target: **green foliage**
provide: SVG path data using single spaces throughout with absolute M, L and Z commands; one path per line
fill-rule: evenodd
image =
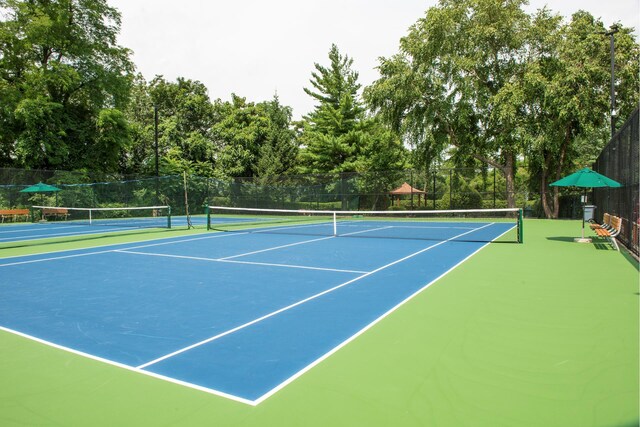
M 158 112 L 158 144 L 161 175 L 193 174 L 209 178 L 253 177 L 259 184 L 245 195 L 254 201 L 271 191 L 269 203 L 301 206 L 306 203 L 367 208 L 386 207 L 388 191 L 407 179 L 400 171 L 411 166 L 416 172 L 411 181 L 419 188 L 429 188 L 429 202 L 438 201 L 438 207 L 523 206 L 540 194 L 540 208 L 548 217 L 557 215 L 559 192 L 549 197 L 547 184 L 564 173 L 592 163 L 609 137 L 609 38 L 602 22 L 583 10 L 566 21 L 546 8 L 529 15 L 523 11 L 525 0 L 443 0 L 426 11 L 401 40 L 398 54 L 379 60 L 380 78 L 360 96 L 361 86 L 351 58 L 331 45 L 326 66 L 316 63 L 306 92 L 317 104 L 300 122 L 292 125 L 292 110 L 277 99 L 255 103 L 232 93 L 229 101 L 211 100 L 203 83 L 182 77 L 171 83 L 159 75 L 149 82 L 134 74 L 129 51 L 116 43 L 121 15 L 104 0 L 0 0 L 0 166 L 91 171 L 92 179 L 114 173 L 155 175 L 154 110 Z M 639 47 L 630 28 L 618 27 L 615 56 L 618 118 L 627 118 L 640 99 Z M 329 174 L 330 180 L 306 187 L 315 197 L 298 195 L 276 177 L 294 174 Z M 470 168 L 453 179 L 436 175 L 434 190 L 433 175 L 441 167 Z M 145 187 L 137 198 L 155 200 L 159 195 Z M 74 197 L 89 202 L 96 194 L 78 192 Z M 208 194 L 210 181 L 198 185 L 198 189 Z M 179 191 L 179 182 L 161 196 Z M 498 170 L 495 182 L 490 174 Z
M 264 176 L 285 173 L 293 168 L 297 153 L 297 147 L 291 127 L 291 109 L 280 104 L 276 96 L 272 101 L 255 104 L 248 102 L 243 98 L 233 95 L 231 102 L 216 101 L 214 107 L 217 120 L 212 129 L 213 137 L 217 148 L 216 163 L 216 176 Z
M 606 139 L 608 108 L 609 50 L 602 23 L 586 12 L 577 12 L 568 24 L 545 8 L 530 16 L 523 11 L 524 0 L 445 0 L 428 10 L 424 18 L 418 20 L 401 42 L 399 53 L 389 58 L 382 58 L 379 67 L 381 78 L 365 90 L 364 96 L 369 106 L 413 147 L 412 160 L 415 167 L 427 170 L 450 158 L 457 164 L 468 164 L 470 158 L 501 170 L 506 180 L 508 206 L 516 206 L 515 191 L 517 161 L 527 159 L 536 191 L 544 194 L 550 174 L 556 175 L 574 168 L 576 163 L 592 161 Z M 638 73 L 638 46 L 631 37 L 631 29 L 622 28 L 615 38 L 620 48 L 616 53 L 616 65 L 620 70 L 617 85 L 624 118 L 636 107 L 639 96 Z
M 498 99 L 509 82 L 522 71 L 524 41 L 521 30 L 528 26 L 528 17 L 521 9 L 523 1 L 504 2 L 500 0 L 479 1 L 467 0 L 463 1 L 445 1 L 427 11 L 425 18 L 419 20 L 401 42 L 401 53 L 382 61 L 380 66 L 381 78 L 365 91 L 365 99 L 393 128 L 403 133 L 416 148 L 419 154 L 415 160 L 428 162 L 421 167 L 428 169 L 437 165 L 451 147 L 456 148 L 449 154 L 462 161 L 473 158 L 500 169 L 511 186 L 516 158 L 524 149 L 517 131 L 518 123 L 509 107 L 498 115 Z
M 120 26 L 120 14 L 103 0 L 22 1 L 18 0 L 1 0 L 0 6 L 6 19 L 0 22 L 0 92 L 2 96 L 0 115 L 5 126 L 0 127 L 1 165 L 35 168 L 55 168 L 78 169 L 86 166 L 97 170 L 112 169 L 116 166 L 119 151 L 124 144 L 121 138 L 126 136 L 120 130 L 114 140 L 107 141 L 104 134 L 106 122 L 102 110 L 123 110 L 127 103 L 133 66 L 129 59 L 130 52 L 115 43 Z M 105 143 L 115 143 L 112 153 L 105 153 Z M 119 130 L 126 127 L 121 120 L 117 120 Z M 98 156 L 88 155 L 98 151 Z
M 93 149 L 93 155 L 102 167 L 103 172 L 117 172 L 121 169 L 119 162 L 121 157 L 130 144 L 128 124 L 124 115 L 120 110 L 114 109 L 104 109 L 99 112 L 96 126 L 98 132 L 95 145 Z
M 346 56 L 341 55 L 336 45 L 332 45 L 329 55 L 330 67 L 325 67 L 315 63 L 316 72 L 312 73 L 311 84 L 315 90 L 305 89 L 307 93 L 319 102 L 312 113 L 304 119 L 300 136 L 300 143 L 303 148 L 300 153 L 300 172 L 305 173 L 323 173 L 340 174 L 357 171 L 362 174 L 358 184 L 360 192 L 374 195 L 370 200 L 365 201 L 375 207 L 382 202 L 379 195 L 388 192 L 397 180 L 397 174 L 379 174 L 375 171 L 402 170 L 406 163 L 406 151 L 396 133 L 384 127 L 380 121 L 366 116 L 358 96 L 360 86 L 357 82 L 358 74 L 351 69 L 353 60 Z M 343 199 L 343 208 L 347 202 Z
M 521 135 L 528 144 L 526 152 L 531 180 L 529 186 L 531 190 L 541 194 L 543 211 L 547 217 L 557 217 L 559 213 L 559 192 L 555 188 L 550 196 L 547 184 L 578 168 L 591 165 L 610 137 L 608 112 L 609 108 L 610 60 L 609 39 L 602 34 L 606 31 L 601 22 L 586 12 L 577 12 L 568 24 L 563 24 L 559 16 L 550 14 L 547 10 L 542 10 L 534 17 L 528 35 L 530 53 L 525 74 L 512 82 L 513 103 L 517 102 L 522 110 L 520 114 L 522 122 Z M 638 67 L 638 45 L 633 42 L 627 28 L 615 35 L 620 47 L 616 51 L 616 66 L 625 77 L 617 86 L 622 94 L 620 103 L 627 115 L 635 108 L 639 96 L 637 71 Z M 629 69 L 636 69 L 636 75 L 629 74 Z
M 150 82 L 148 88 L 149 101 L 143 97 L 140 102 L 140 106 L 148 108 L 150 102 L 158 112 L 159 152 L 163 172 L 170 174 L 190 170 L 191 164 L 202 162 L 212 163 L 215 151 L 210 130 L 213 125 L 214 109 L 208 96 L 206 88 L 201 82 L 178 78 L 176 82 L 168 82 L 160 76 Z M 141 118 L 147 119 L 145 135 L 153 134 L 154 119 L 140 113 Z M 155 164 L 155 151 L 139 151 L 149 157 L 142 162 L 148 165 Z
M 310 82 L 314 90 L 305 88 L 305 92 L 318 102 L 313 112 L 304 119 L 300 141 L 303 148 L 300 154 L 301 172 L 306 173 L 346 172 L 356 170 L 356 163 L 365 141 L 364 111 L 358 100 L 358 91 L 361 86 L 357 83 L 358 73 L 351 69 L 353 62 L 348 56 L 341 55 L 336 45 L 332 45 L 329 55 L 330 67 L 325 67 L 317 63 Z
M 276 95 L 272 101 L 260 104 L 264 109 L 269 121 L 266 140 L 260 147 L 257 160 L 254 164 L 254 173 L 260 177 L 276 176 L 291 171 L 296 165 L 298 149 L 297 141 L 295 139 L 295 133 L 291 126 L 292 112 L 291 107 L 286 107 L 281 105 Z

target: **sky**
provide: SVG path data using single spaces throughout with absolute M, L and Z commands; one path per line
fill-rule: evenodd
M 328 54 L 332 44 L 336 44 L 341 53 L 353 59 L 353 69 L 359 73 L 359 82 L 364 88 L 380 77 L 376 68 L 380 57 L 388 57 L 398 52 L 399 42 L 413 24 L 424 15 L 427 9 L 438 4 L 436 0 L 149 0 L 108 0 L 109 4 L 119 10 L 122 16 L 122 24 L 118 44 L 133 50 L 132 58 L 139 72 L 148 80 L 160 74 L 169 82 L 181 77 L 202 82 L 208 88 L 210 99 L 230 100 L 232 92 L 252 102 L 269 101 L 277 94 L 281 104 L 293 107 L 293 119 L 299 119 L 313 110 L 315 101 L 302 90 L 311 87 L 310 81 L 315 63 L 329 65 Z M 547 5 L 550 10 L 568 17 L 580 8 L 601 19 L 606 28 L 619 21 L 624 27 L 634 27 L 637 41 L 640 27 L 640 0 L 530 0 L 526 10 L 530 13 Z

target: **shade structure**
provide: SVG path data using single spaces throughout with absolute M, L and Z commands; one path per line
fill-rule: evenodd
M 24 189 L 20 190 L 21 193 L 51 193 L 61 191 L 61 189 L 52 185 L 47 184 L 40 182 L 30 186 Z
M 616 181 L 594 171 L 588 168 L 584 168 L 555 182 L 551 183 L 550 186 L 568 187 L 573 186 L 583 188 L 591 188 L 610 187 L 615 188 L 623 186 Z
M 389 192 L 391 196 L 392 207 L 394 203 L 394 196 L 399 198 L 404 195 L 409 195 L 413 196 L 414 194 L 418 194 L 418 207 L 421 203 L 421 199 L 423 194 L 425 195 L 425 206 L 426 204 L 426 192 L 415 188 L 409 185 L 408 183 L 404 182 L 401 186 Z
M 57 192 L 61 191 L 61 189 L 52 185 L 47 184 L 40 182 L 30 186 L 24 189 L 20 190 L 21 193 L 27 193 L 42 194 L 41 198 L 44 199 L 44 194 L 51 193 L 56 193 L 56 205 L 57 203 Z
M 550 186 L 563 187 L 595 188 L 609 187 L 614 188 L 622 187 L 622 185 L 616 181 L 594 171 L 589 168 L 584 168 L 548 185 Z M 584 216 L 583 214 L 582 223 L 582 237 L 575 241 L 590 241 L 590 239 L 584 239 Z

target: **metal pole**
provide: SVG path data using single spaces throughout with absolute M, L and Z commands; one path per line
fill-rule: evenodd
M 158 111 L 157 104 L 154 103 L 154 140 L 155 162 L 155 183 L 156 203 L 160 204 L 159 187 L 159 166 L 158 143 Z
M 616 114 L 615 107 L 616 109 L 615 90 L 615 51 L 614 34 L 618 32 L 619 28 L 614 24 L 609 32 L 603 33 L 610 37 L 610 45 L 611 67 L 611 75 L 610 90 L 611 102 L 610 109 L 611 131 L 611 136 L 613 137 L 615 133 L 615 128 Z
M 433 209 L 436 210 L 436 171 L 434 171 L 433 174 Z
M 496 169 L 494 166 L 493 171 L 493 208 L 496 208 Z
M 453 209 L 452 192 L 452 184 L 453 186 L 452 177 L 453 177 L 452 172 L 454 170 L 450 169 L 449 172 L 449 209 Z
M 159 168 L 158 135 L 158 111 L 157 104 L 154 104 L 154 137 L 155 159 L 155 176 L 158 177 L 159 175 Z

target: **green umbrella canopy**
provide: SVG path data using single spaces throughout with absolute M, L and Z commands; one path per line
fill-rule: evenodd
M 20 190 L 20 192 L 25 193 L 49 193 L 61 191 L 61 189 L 57 187 L 40 182 L 37 184 L 35 184 L 24 189 Z
M 608 187 L 621 187 L 621 184 L 588 168 L 584 168 L 555 182 L 548 185 L 552 186 L 567 187 L 571 186 L 587 188 Z

